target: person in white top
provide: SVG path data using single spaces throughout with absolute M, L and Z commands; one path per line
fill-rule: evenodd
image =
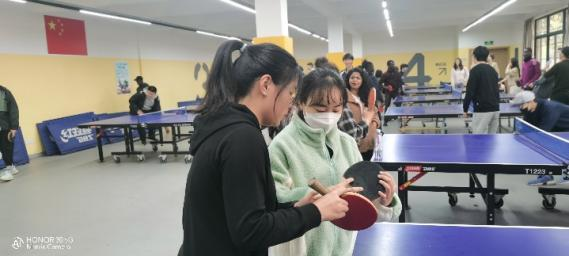
M 464 87 L 467 83 L 469 75 L 469 73 L 468 69 L 464 68 L 462 61 L 459 57 L 455 61 L 452 72 L 451 83 L 454 88 L 459 88 Z
M 488 57 L 488 61 L 487 59 L 488 64 L 490 64 L 495 70 L 498 74 L 500 78 L 500 72 L 498 63 L 494 60 L 494 54 L 490 54 Z
M 517 84 L 519 83 L 520 77 L 520 72 L 519 63 L 517 59 L 518 58 L 512 58 L 509 64 L 507 65 L 504 79 L 500 81 L 500 84 L 504 84 L 505 90 L 505 92 L 510 94 L 512 95 L 516 95 L 517 93 L 522 91 L 522 90 Z

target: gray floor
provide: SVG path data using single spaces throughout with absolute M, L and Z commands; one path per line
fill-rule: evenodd
M 104 163 L 96 162 L 96 150 L 92 149 L 65 156 L 43 157 L 32 159 L 32 163 L 20 168 L 21 172 L 14 181 L 0 184 L 0 255 L 32 255 L 36 256 L 53 255 L 138 255 L 176 255 L 182 238 L 181 219 L 184 191 L 189 165 L 184 164 L 183 157 L 161 164 L 155 155 L 149 154 L 145 163 L 124 159 L 120 165 L 108 160 Z M 497 179 L 497 186 L 510 189 L 510 195 L 505 197 L 505 205 L 497 214 L 497 225 L 569 226 L 569 196 L 558 196 L 557 210 L 547 211 L 541 208 L 541 198 L 534 187 L 525 186 L 529 176 L 509 176 L 499 175 Z M 427 223 L 448 223 L 485 224 L 485 206 L 479 197 L 472 199 L 465 195 L 460 195 L 458 206 L 449 207 L 447 195 L 442 193 L 410 192 L 410 201 L 412 209 L 408 214 L 408 221 Z M 72 249 L 58 250 L 41 250 L 13 249 L 12 244 L 16 237 L 26 238 L 40 236 L 73 237 Z M 417 184 L 448 185 L 467 184 L 467 175 L 429 174 Z M 461 120 L 451 120 L 448 125 L 453 128 L 452 132 L 463 132 Z M 398 132 L 399 124 L 395 121 L 384 129 L 389 133 Z M 105 149 L 120 149 L 121 144 L 116 144 Z M 411 125 L 418 126 L 418 121 L 412 121 Z

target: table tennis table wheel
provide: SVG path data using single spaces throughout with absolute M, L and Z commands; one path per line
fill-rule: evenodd
M 542 204 L 544 208 L 548 210 L 552 210 L 555 208 L 556 204 L 556 199 L 555 195 L 543 195 L 542 194 L 543 198 Z
M 458 199 L 457 194 L 455 193 L 448 193 L 449 201 L 448 199 L 449 204 L 453 207 L 457 205 Z
M 161 163 L 166 163 L 167 161 L 167 155 L 160 155 L 159 158 Z
M 504 202 L 503 198 L 500 198 L 496 200 L 495 203 L 495 208 L 498 209 L 502 208 L 504 204 Z
M 185 163 L 188 164 L 192 162 L 192 156 L 190 155 L 186 155 L 184 158 Z
M 158 150 L 158 148 L 156 144 L 155 143 L 152 147 L 153 152 L 157 152 Z
M 121 159 L 120 160 L 120 156 L 114 155 L 113 154 L 113 159 L 115 163 L 120 163 Z
M 137 154 L 137 159 L 140 163 L 141 162 L 145 160 L 145 156 L 143 154 L 139 154 L 138 156 Z

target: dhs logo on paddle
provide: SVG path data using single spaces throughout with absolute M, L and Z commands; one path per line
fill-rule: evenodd
M 61 130 L 60 134 L 60 138 L 62 142 L 67 143 L 72 139 L 76 139 L 79 143 L 89 142 L 94 140 L 94 135 L 92 129 L 81 128 L 77 128 L 76 127 L 72 128 L 69 128 Z

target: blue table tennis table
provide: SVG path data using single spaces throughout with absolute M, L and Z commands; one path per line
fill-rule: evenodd
M 459 117 L 458 118 L 463 117 L 463 106 L 460 104 L 454 104 L 452 105 L 441 105 L 419 106 L 421 105 L 403 106 L 399 107 L 395 106 L 388 108 L 384 115 L 386 119 L 390 118 L 403 117 L 426 118 L 435 118 L 435 126 L 438 128 L 441 119 L 443 124 L 446 128 L 445 118 Z M 503 117 L 513 117 L 522 115 L 519 106 L 508 103 L 500 103 L 500 116 Z M 402 121 L 400 125 L 400 129 L 406 124 Z M 472 113 L 472 104 L 469 112 Z M 500 130 L 501 128 L 501 118 L 500 119 Z M 468 127 L 468 123 L 464 124 Z M 425 127 L 424 122 L 422 127 Z
M 427 95 L 405 96 L 397 96 L 393 101 L 395 105 L 404 104 L 413 104 L 445 102 L 462 102 L 463 99 L 461 91 L 454 91 L 450 94 L 434 95 Z M 514 98 L 514 96 L 504 93 L 500 93 L 500 98 L 501 102 L 506 102 Z
M 182 133 L 180 128 L 186 126 L 191 126 L 196 115 L 189 112 L 188 108 L 178 108 L 178 109 L 149 113 L 137 116 L 133 115 L 129 115 L 108 119 L 80 124 L 78 128 L 95 128 L 97 136 L 97 143 L 99 158 L 100 162 L 104 162 L 103 145 L 102 140 L 104 135 L 100 132 L 106 128 L 119 128 L 123 130 L 123 135 L 125 143 L 125 151 L 117 152 L 110 152 L 115 162 L 119 163 L 121 155 L 131 156 L 136 155 L 139 161 L 144 161 L 145 157 L 143 152 L 134 150 L 134 142 L 133 129 L 141 128 L 157 128 L 159 135 L 159 139 L 150 142 L 155 153 L 158 149 L 157 145 L 172 144 L 173 151 L 161 151 L 159 157 L 162 163 L 167 161 L 167 155 L 171 155 L 186 154 L 185 159 L 187 164 L 191 159 L 188 151 L 180 151 L 178 147 L 178 143 L 185 140 L 189 140 L 191 134 L 186 134 Z M 168 141 L 164 140 L 162 128 L 170 126 L 172 134 L 172 140 Z
M 411 89 L 435 89 L 447 87 L 451 86 L 451 84 L 447 82 L 442 82 L 438 84 L 404 84 L 403 86 L 404 90 Z
M 399 193 L 403 206 L 403 211 L 400 217 L 400 222 L 405 222 L 405 210 L 409 208 L 408 191 L 419 191 L 444 192 L 448 193 L 450 206 L 457 205 L 457 193 L 470 193 L 472 198 L 475 194 L 480 194 L 487 205 L 487 224 L 494 224 L 494 213 L 496 208 L 500 208 L 504 202 L 502 197 L 509 192 L 505 189 L 495 189 L 495 174 L 555 175 L 560 175 L 569 170 L 569 141 L 556 134 L 545 132 L 516 117 L 514 124 L 515 132 L 510 134 L 475 135 L 469 134 L 431 135 L 387 134 L 383 136 L 381 149 L 377 149 L 371 161 L 378 163 L 387 170 L 393 170 L 398 172 Z M 422 176 L 430 172 L 453 173 L 462 173 L 469 174 L 469 187 L 435 186 L 417 186 L 411 185 Z M 478 174 L 487 175 L 487 183 L 485 188 L 478 178 Z M 408 173 L 419 173 L 409 180 Z
M 379 255 L 400 256 L 486 256 L 497 255 L 554 256 L 565 255 L 569 250 L 569 244 L 566 240 L 569 236 L 569 228 L 553 227 L 488 226 L 453 225 L 400 223 L 378 223 L 368 229 L 358 232 L 353 256 L 375 256 Z
M 461 88 L 457 89 L 454 89 L 449 85 L 439 88 L 423 88 L 405 89 L 403 90 L 404 94 L 413 95 L 418 95 L 437 94 L 449 94 L 453 92 L 458 92 L 462 93 L 462 89 Z

